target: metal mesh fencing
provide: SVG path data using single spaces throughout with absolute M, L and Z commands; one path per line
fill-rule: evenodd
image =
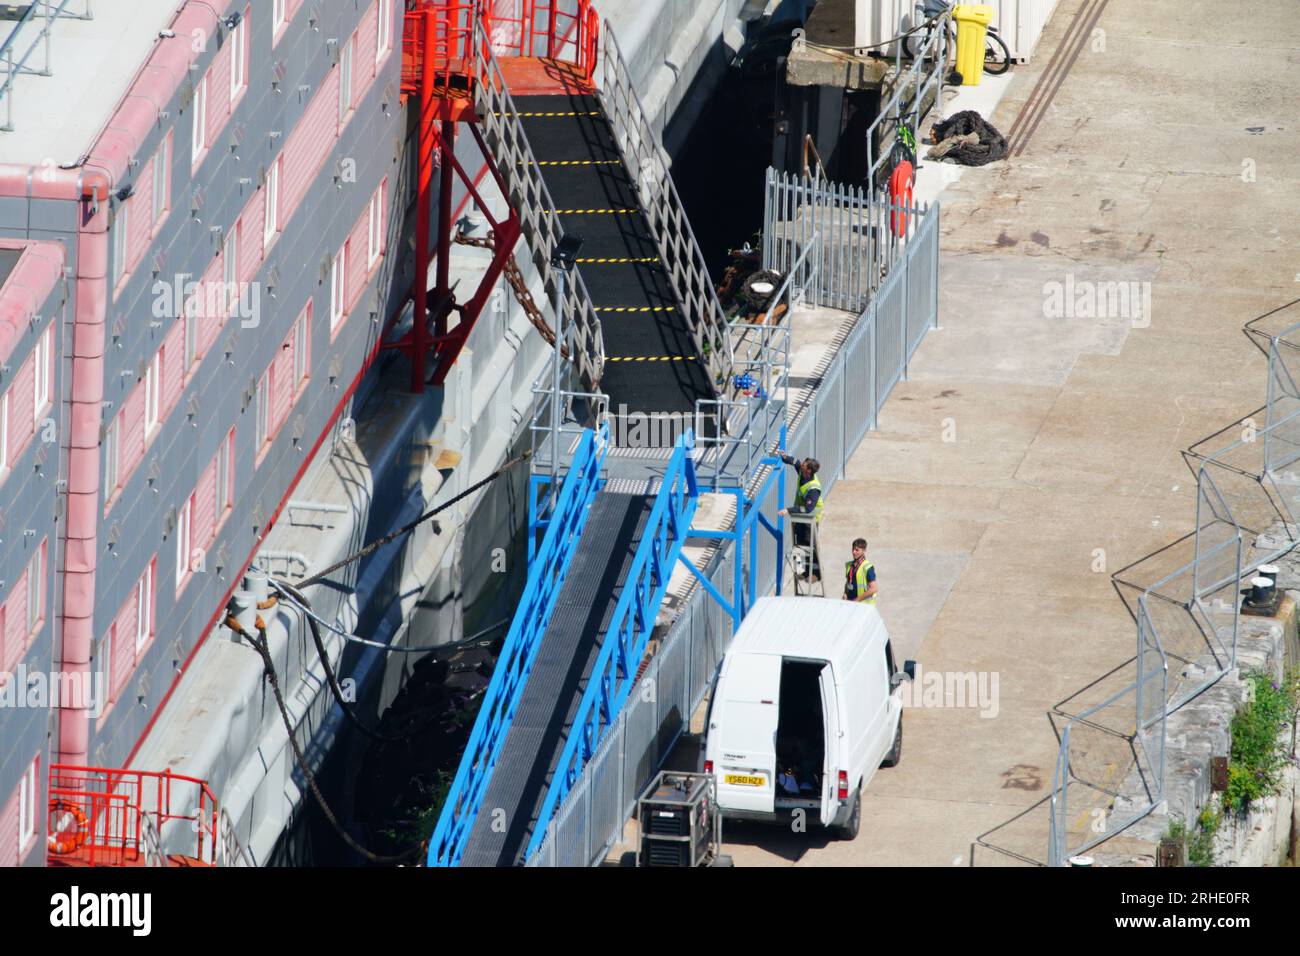
M 1273 562 L 1300 544 L 1290 483 L 1278 472 L 1296 459 L 1300 395 L 1293 372 L 1300 368 L 1300 324 L 1271 337 L 1264 428 L 1257 430 L 1250 417 L 1193 446 L 1185 455 L 1197 478 L 1195 532 L 1115 573 L 1113 581 L 1135 620 L 1136 644 L 1132 678 L 1120 691 L 1068 721 L 1062 732 L 1051 795 L 1047 865 L 1065 865 L 1069 858 L 1099 844 L 1150 812 L 1164 799 L 1168 715 L 1235 668 L 1242 582 L 1262 565 Z M 999 848 L 982 837 L 976 843 Z

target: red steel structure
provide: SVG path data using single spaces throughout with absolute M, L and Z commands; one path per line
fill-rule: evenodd
M 187 867 L 219 865 L 221 848 L 219 827 L 220 811 L 215 798 L 205 781 L 182 775 L 131 770 L 53 765 L 50 769 L 49 806 L 49 865 L 54 866 L 156 866 Z M 162 851 L 162 840 L 180 829 L 186 853 L 169 853 Z
M 383 346 L 403 351 L 411 362 L 411 391 L 422 392 L 426 384 L 442 386 L 501 275 L 522 230 L 518 216 L 512 208 L 503 220 L 491 217 L 473 179 L 455 157 L 456 123 L 467 122 L 482 148 L 473 107 L 474 25 L 480 21 L 499 56 L 522 67 L 525 75 L 531 65 L 543 71 L 559 67 L 589 87 L 595 69 L 599 19 L 589 0 L 552 0 L 548 5 L 526 0 L 513 6 L 512 16 L 498 12 L 503 4 L 477 0 L 422 3 L 405 13 L 403 43 L 402 92 L 407 101 L 418 104 L 416 266 L 411 292 L 413 316 L 411 329 Z M 457 303 L 449 287 L 453 185 L 458 178 L 490 223 L 495 255 L 473 295 L 465 303 Z M 455 174 L 439 176 L 436 270 L 433 290 L 427 290 L 431 245 L 431 189 L 435 168 Z M 494 165 L 488 164 L 504 196 L 507 190 Z M 458 320 L 453 327 L 449 321 L 454 312 Z

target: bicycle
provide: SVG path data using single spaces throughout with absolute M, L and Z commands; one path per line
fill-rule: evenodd
M 924 22 L 903 38 L 904 52 L 912 59 L 918 58 L 925 50 L 942 15 L 950 9 L 951 4 L 945 0 L 925 0 L 917 5 L 926 18 Z M 997 29 L 990 24 L 986 30 L 984 72 L 994 76 L 1005 74 L 1010 67 L 1011 57 L 1009 49 L 999 35 Z M 950 17 L 945 24 L 948 44 L 955 44 L 955 30 Z

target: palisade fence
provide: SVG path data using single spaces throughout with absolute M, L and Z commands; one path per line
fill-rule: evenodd
M 584 866 L 598 864 L 621 837 L 638 798 L 704 698 L 732 635 L 732 618 L 721 605 L 696 586 L 605 739 L 550 822 L 546 838 L 528 862 L 529 866 Z M 927 207 L 867 209 L 867 214 L 887 223 L 889 213 L 908 213 L 906 229 L 891 259 L 892 271 L 877 285 L 847 337 L 822 366 L 819 383 L 802 402 L 787 402 L 790 454 L 820 459 L 822 488 L 829 494 L 863 436 L 876 424 L 879 412 L 894 385 L 906 375 L 907 364 L 927 331 L 938 324 L 938 204 Z M 835 283 L 845 281 L 846 273 L 809 269 L 803 280 L 794 279 L 804 304 L 841 301 Z M 732 601 L 733 561 L 745 559 L 731 548 L 719 551 L 705 570 L 723 595 Z M 764 266 L 798 261 L 801 252 L 790 235 L 784 243 L 766 244 Z M 776 548 L 758 547 L 757 581 L 774 581 L 778 572 Z M 831 214 L 827 204 L 847 195 L 839 190 L 807 193 L 803 182 L 790 187 L 797 197 L 813 196 L 821 214 Z M 783 506 L 773 481 L 760 507 L 769 516 Z M 836 221 L 847 218 L 843 209 L 835 211 Z M 761 488 L 762 471 L 751 484 Z M 782 207 L 797 216 L 798 207 Z
M 868 185 L 852 186 L 779 171 L 769 167 L 766 179 L 763 236 L 763 266 L 783 274 L 793 266 L 806 273 L 817 272 L 820 278 L 810 286 L 810 304 L 855 312 L 863 311 L 898 266 L 928 207 L 924 205 L 897 205 L 877 199 Z M 819 253 L 809 259 L 802 254 L 815 243 Z
M 1242 581 L 1300 545 L 1300 475 L 1293 469 L 1300 456 L 1300 330 L 1300 323 L 1267 337 L 1268 379 L 1265 408 L 1194 445 L 1184 456 L 1198 481 L 1195 531 L 1113 575 L 1113 583 L 1135 621 L 1137 640 L 1133 679 L 1121 690 L 1067 721 L 1061 736 L 1049 807 L 1048 865 L 1062 865 L 1151 812 L 1164 798 L 1168 715 L 1235 668 Z M 977 839 L 976 844 L 1033 863 L 1021 853 L 996 840 L 997 829 Z

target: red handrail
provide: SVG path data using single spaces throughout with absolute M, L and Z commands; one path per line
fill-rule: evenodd
M 475 19 L 481 19 L 499 57 L 543 57 L 576 65 L 589 83 L 596 65 L 599 16 L 589 0 L 553 0 L 549 3 L 526 0 L 519 5 L 517 16 L 498 13 L 490 0 L 444 0 L 421 4 L 405 14 L 402 68 L 402 92 L 411 97 L 419 94 L 424 56 L 433 57 L 434 87 L 446 91 L 463 91 L 473 73 L 473 30 Z M 434 17 L 434 26 L 426 32 L 423 23 L 426 13 Z
M 579 64 L 583 72 L 585 80 L 589 85 L 592 81 L 597 63 L 599 40 L 600 16 L 596 9 L 587 4 L 585 19 L 584 42 L 582 46 Z
M 49 861 L 95 866 L 120 866 L 144 864 L 148 847 L 144 845 L 147 818 L 161 842 L 174 834 L 182 822 L 192 834 L 194 851 L 183 855 L 208 866 L 216 863 L 219 804 L 205 780 L 174 773 L 54 764 L 49 770 Z M 188 839 L 178 843 L 188 851 Z
M 404 14 L 402 77 L 402 92 L 408 95 L 419 95 L 424 56 L 432 57 L 433 81 L 436 88 L 449 89 L 457 85 L 454 81 L 468 77 L 472 54 L 474 18 L 482 13 L 476 0 L 449 0 L 438 4 L 427 4 Z M 433 14 L 432 28 L 427 31 L 422 27 L 427 11 Z

